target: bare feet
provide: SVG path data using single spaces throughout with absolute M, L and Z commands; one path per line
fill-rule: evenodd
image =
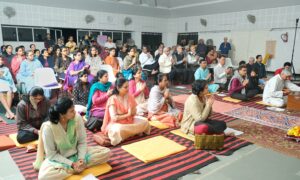
M 5 117 L 8 119 L 14 119 L 15 118 L 15 114 L 11 112 L 6 112 Z

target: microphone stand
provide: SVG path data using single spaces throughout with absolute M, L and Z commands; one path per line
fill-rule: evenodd
M 298 17 L 296 20 L 295 34 L 294 37 L 293 47 L 291 61 L 292 68 L 294 79 L 295 81 L 296 79 L 296 74 L 293 62 L 294 60 L 294 53 L 296 38 L 298 25 L 299 19 Z

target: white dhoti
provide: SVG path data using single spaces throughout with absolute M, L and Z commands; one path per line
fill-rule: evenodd
M 124 140 L 135 135 L 139 134 L 144 133 L 148 135 L 150 134 L 151 128 L 149 124 L 148 120 L 144 119 L 140 117 L 134 117 L 134 121 L 133 124 L 126 124 L 114 123 L 108 126 L 108 136 L 110 140 L 112 145 L 114 146 L 120 143 Z
M 61 163 L 55 162 L 50 161 L 49 159 L 45 159 L 42 164 L 39 171 L 38 179 L 41 180 L 55 180 L 64 179 L 74 174 L 74 170 L 72 168 L 68 168 Z M 88 147 L 87 149 L 87 153 L 89 157 L 88 160 L 87 164 L 87 168 L 96 165 L 105 163 L 109 160 L 110 154 L 110 149 L 109 149 L 105 147 L 98 146 L 94 146 L 96 147 Z
M 287 103 L 287 98 L 286 96 L 282 98 L 268 98 L 263 100 L 264 103 L 269 104 L 276 107 L 282 107 L 286 105 Z

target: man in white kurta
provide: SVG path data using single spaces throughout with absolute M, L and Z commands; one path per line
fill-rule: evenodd
M 283 70 L 281 73 L 271 78 L 266 84 L 263 94 L 263 102 L 277 107 L 283 107 L 287 102 L 287 101 L 286 94 L 287 96 L 290 92 L 291 91 L 300 91 L 300 87 L 294 84 L 289 80 L 292 74 L 289 70 Z
M 170 54 L 170 48 L 166 47 L 163 50 L 163 55 L 160 56 L 159 61 L 159 71 L 162 73 L 167 74 L 171 72 L 172 68 L 172 66 L 174 62 L 171 55 Z

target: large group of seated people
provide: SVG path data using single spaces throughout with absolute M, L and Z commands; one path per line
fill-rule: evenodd
M 173 48 L 165 47 L 162 43 L 153 55 L 147 46 L 142 46 L 142 51 L 139 55 L 136 47 L 129 47 L 126 43 L 117 48 L 110 37 L 103 47 L 87 37 L 84 42 L 78 47 L 71 36 L 66 44 L 60 39 L 56 45 L 48 34 L 44 48 L 41 52 L 32 44 L 27 52 L 23 46 L 16 47 L 16 54 L 12 54 L 12 45 L 6 45 L 0 57 L 0 99 L 8 119 L 16 119 L 18 128 L 17 139 L 18 143 L 26 143 L 35 140 L 39 140 L 37 158 L 33 168 L 40 169 L 39 179 L 61 179 L 76 173 L 82 172 L 85 168 L 108 161 L 110 154 L 110 149 L 103 147 L 87 147 L 85 128 L 95 133 L 100 133 L 103 138 L 97 141 L 100 145 L 110 145 L 115 146 L 132 136 L 139 135 L 149 135 L 151 130 L 149 121 L 159 121 L 167 126 L 180 128 L 185 134 L 223 133 L 227 124 L 210 118 L 214 101 L 214 93 L 227 91 L 230 97 L 244 101 L 251 100 L 255 95 L 263 93 L 263 99 L 265 103 L 281 107 L 286 104 L 286 96 L 292 91 L 300 91 L 300 87 L 291 82 L 290 62 L 284 63 L 284 67 L 277 70 L 276 75 L 267 80 L 265 65 L 262 62 L 262 56 L 257 54 L 256 59 L 250 57 L 248 63 L 241 61 L 237 70 L 227 66 L 225 63 L 230 47 L 226 37 L 220 47 L 222 54 L 217 54 L 216 48 L 208 49 L 203 39 L 199 39 L 199 44 L 188 47 L 180 44 Z M 35 85 L 33 79 L 36 68 L 51 67 L 63 85 L 62 90 L 71 93 L 71 96 L 60 97 L 56 102 L 51 104 L 49 99 L 45 97 L 45 90 Z M 176 81 L 182 84 L 192 84 L 192 94 L 186 99 L 183 113 L 176 107 L 169 89 Z M 12 101 L 17 90 L 16 84 L 25 83 L 26 91 L 16 108 L 16 116 L 12 111 Z M 110 65 L 116 79 L 115 83 L 110 81 L 108 71 L 101 69 L 102 64 Z M 155 85 L 149 87 L 146 82 L 148 77 L 154 77 Z M 83 115 L 75 112 L 75 106 L 85 107 Z

